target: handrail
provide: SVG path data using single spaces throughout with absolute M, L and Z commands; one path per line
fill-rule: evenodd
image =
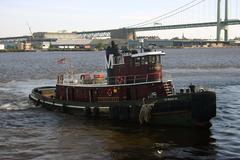
M 57 84 L 107 84 L 131 84 L 147 82 L 156 81 L 162 81 L 162 73 L 160 72 L 156 73 L 152 73 L 135 75 L 119 76 L 108 77 L 102 78 L 94 78 L 94 74 L 92 74 L 90 79 L 82 79 L 80 78 L 82 74 L 77 74 L 73 75 L 70 79 L 66 78 L 62 75 L 59 75 L 58 78 Z M 62 78 L 59 78 L 60 77 Z

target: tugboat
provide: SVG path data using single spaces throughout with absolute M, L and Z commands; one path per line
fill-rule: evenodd
M 50 86 L 34 88 L 28 97 L 37 105 L 41 105 L 51 110 L 56 110 L 80 116 L 91 117 L 102 119 L 106 119 L 118 121 L 131 122 L 140 124 L 161 125 L 199 126 L 211 127 L 210 119 L 216 116 L 216 96 L 215 92 L 201 89 L 197 89 L 194 85 L 190 85 L 188 89 L 181 89 L 179 93 L 176 93 L 173 85 L 172 80 L 163 80 L 161 57 L 166 53 L 162 51 L 149 51 L 137 53 L 137 51 L 127 52 L 120 52 L 116 44 L 113 42 L 106 50 L 106 73 L 93 73 L 69 74 L 58 75 L 56 86 Z

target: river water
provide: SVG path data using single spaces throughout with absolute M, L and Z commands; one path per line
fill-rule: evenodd
M 25 53 L 4 53 L 0 54 L 0 159 L 6 160 L 31 159 L 37 160 L 48 159 L 69 159 L 73 160 L 78 159 L 103 159 L 105 160 L 146 159 L 240 159 L 240 48 L 232 48 L 230 49 L 170 49 L 166 50 L 166 54 L 163 58 L 163 63 L 165 76 L 172 78 L 177 89 L 188 86 L 191 83 L 205 87 L 217 93 L 217 116 L 211 120 L 213 126 L 208 130 L 200 130 L 188 128 L 174 127 L 142 127 L 138 125 L 126 124 L 118 124 L 106 121 L 88 120 L 83 118 L 57 112 L 52 112 L 40 107 L 36 107 L 28 103 L 28 96 L 32 88 L 39 86 L 52 85 L 56 84 L 56 74 L 66 71 L 66 65 L 62 64 L 56 64 L 58 59 L 65 58 L 72 63 L 75 69 L 80 72 L 93 71 L 104 69 L 104 52 L 47 52 Z

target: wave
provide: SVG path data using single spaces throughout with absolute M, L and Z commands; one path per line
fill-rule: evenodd
M 28 103 L 28 96 L 31 92 L 32 89 L 36 87 L 48 85 L 55 85 L 55 80 L 39 79 L 41 80 L 35 80 L 17 81 L 13 80 L 8 82 L 1 83 L 0 86 L 0 110 L 21 110 L 31 108 L 32 108 L 35 106 Z
M 4 86 L 6 84 L 15 83 L 17 81 L 13 80 L 0 80 L 0 86 Z
M 41 79 L 39 80 L 33 80 L 17 81 L 13 80 L 6 83 L 1 83 L 0 86 L 0 91 L 1 91 L 14 94 L 14 95 L 21 96 L 25 97 L 29 95 L 29 94 L 33 88 L 42 86 L 47 85 L 54 85 L 56 84 L 56 80 Z
M 33 108 L 33 104 L 32 106 L 28 101 L 29 100 L 25 100 L 23 101 L 15 102 L 11 102 L 5 103 L 0 105 L 0 110 L 23 110 L 31 108 Z

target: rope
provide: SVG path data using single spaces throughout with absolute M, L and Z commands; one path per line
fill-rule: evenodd
M 151 117 L 151 113 L 152 109 L 153 108 L 155 103 L 151 103 L 149 104 L 143 104 L 140 110 L 139 116 L 139 120 L 140 124 L 143 124 L 144 122 L 146 123 L 150 122 Z

